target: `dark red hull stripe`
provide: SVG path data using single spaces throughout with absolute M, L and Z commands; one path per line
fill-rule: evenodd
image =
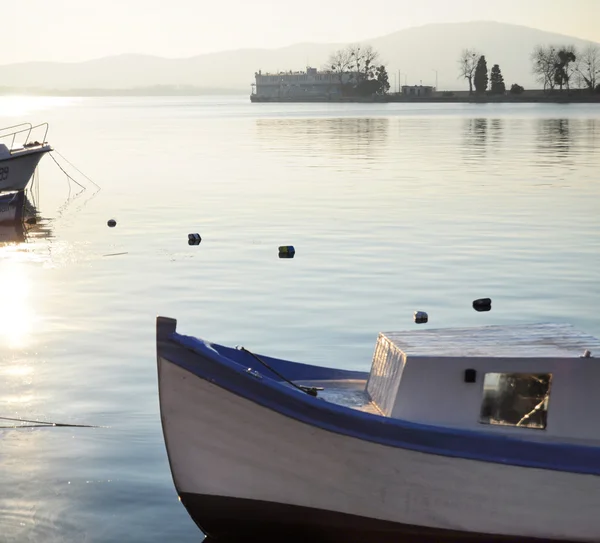
M 205 541 L 232 543 L 236 542 L 287 543 L 442 543 L 450 542 L 459 543 L 504 543 L 508 542 L 537 543 L 550 540 L 509 536 L 495 536 L 490 534 L 461 532 L 427 528 L 305 507 L 286 505 L 255 500 L 183 493 L 179 496 L 189 514 L 200 528 L 208 537 Z

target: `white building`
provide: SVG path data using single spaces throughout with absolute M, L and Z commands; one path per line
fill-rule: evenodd
M 402 88 L 402 92 L 403 96 L 416 96 L 414 97 L 430 96 L 436 92 L 436 88 L 431 86 L 415 85 L 410 86 L 405 84 Z
M 253 86 L 252 97 L 260 99 L 277 99 L 309 97 L 317 98 L 328 97 L 333 97 L 341 95 L 343 85 L 357 80 L 357 74 L 353 72 L 341 74 L 328 71 L 319 71 L 315 68 L 309 68 L 304 72 L 281 72 L 276 74 L 257 72 L 255 76 L 256 82 Z

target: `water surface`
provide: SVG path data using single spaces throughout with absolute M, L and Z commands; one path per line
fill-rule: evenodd
M 78 98 L 0 98 L 0 125 L 50 121 L 49 140 L 60 153 L 103 188 L 98 192 L 76 171 L 61 163 L 87 190 L 82 192 L 45 156 L 31 196 L 42 220 L 24 234 L 0 227 L 0 280 L 4 288 L 0 316 L 0 415 L 106 426 L 99 429 L 47 428 L 0 430 L 0 522 L 3 541 L 118 542 L 200 541 L 202 536 L 176 499 L 161 434 L 156 381 L 154 325 L 157 314 L 178 318 L 180 331 L 282 357 L 368 371 L 378 331 L 411 328 L 415 309 L 429 312 L 428 327 L 530 322 L 569 322 L 591 334 L 600 335 L 600 179 L 600 108 L 587 105 L 250 104 L 246 98 Z M 492 297 L 493 311 L 482 315 L 471 310 L 473 298 Z M 294 260 L 278 260 L 276 248 L 285 243 L 297 247 Z M 201 246 L 188 247 L 187 234 L 201 233 Z M 105 223 L 112 217 L 118 222 L 112 230 Z

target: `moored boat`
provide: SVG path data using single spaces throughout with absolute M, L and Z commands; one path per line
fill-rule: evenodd
M 370 372 L 326 368 L 276 359 L 178 334 L 175 319 L 157 318 L 157 355 L 161 420 L 171 471 L 180 499 L 198 526 L 214 541 L 252 540 L 273 541 L 438 541 L 600 541 L 600 433 L 596 422 L 600 401 L 595 389 L 600 379 L 600 366 L 591 353 L 600 351 L 600 341 L 567 325 L 492 326 L 470 328 L 381 333 L 377 340 Z
M 47 122 L 36 126 L 26 123 L 18 125 L 0 129 L 0 139 L 7 143 L 0 142 L 0 192 L 13 191 L 21 191 L 26 188 L 43 155 L 53 150 L 45 140 L 48 128 Z M 32 132 L 44 130 L 44 135 L 41 142 L 32 139 Z M 18 143 L 19 138 L 24 141 Z
M 0 193 L 0 223 L 12 223 L 21 222 L 23 217 L 25 197 L 24 191 L 16 191 L 18 192 L 4 193 Z

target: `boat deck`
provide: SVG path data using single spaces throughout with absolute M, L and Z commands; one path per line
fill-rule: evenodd
M 369 413 L 379 415 L 383 414 L 372 401 L 366 391 L 366 380 L 359 379 L 354 380 L 327 380 L 295 381 L 297 385 L 313 387 L 321 387 L 324 389 L 318 391 L 318 398 L 331 403 Z

